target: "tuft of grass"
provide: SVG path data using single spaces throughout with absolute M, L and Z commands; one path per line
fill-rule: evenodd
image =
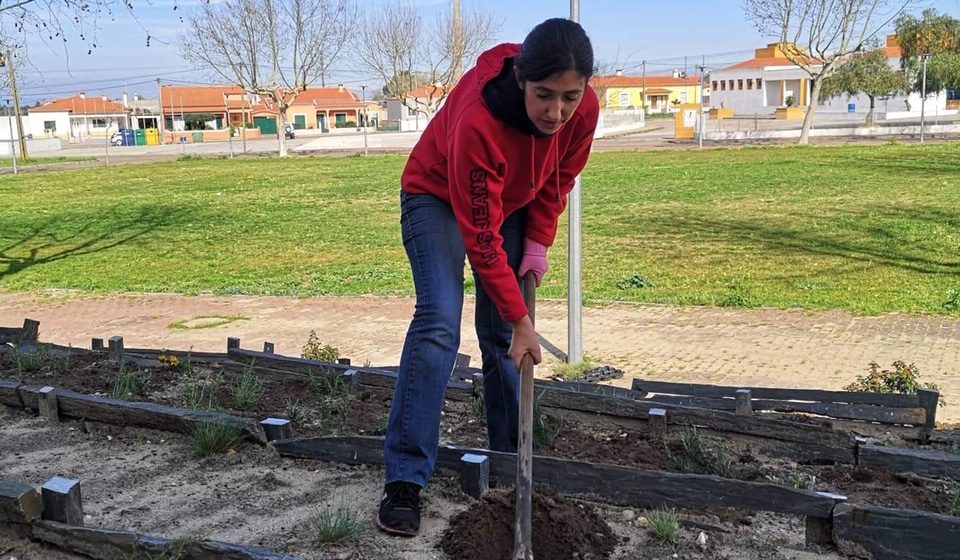
M 623 278 L 617 282 L 617 288 L 621 290 L 626 290 L 648 288 L 654 287 L 653 282 L 645 276 L 635 273 Z
M 793 485 L 795 489 L 810 491 L 812 492 L 816 490 L 817 477 L 814 475 L 810 475 L 798 472 L 793 475 Z
M 308 521 L 314 542 L 321 544 L 350 542 L 358 539 L 363 532 L 366 522 L 364 514 L 341 503 L 335 508 L 318 508 Z
M 551 445 L 563 428 L 563 418 L 559 416 L 559 421 L 555 427 L 550 426 L 540 404 L 544 392 L 540 392 L 534 399 L 533 412 L 533 445 L 538 448 Z
M 183 362 L 180 377 L 180 381 L 183 387 L 183 406 L 193 410 L 217 410 L 221 408 L 217 395 L 221 381 L 220 375 L 210 372 L 204 373 L 193 368 L 188 359 L 185 368 Z
M 596 364 L 593 357 L 585 355 L 582 361 L 574 363 L 558 362 L 551 365 L 550 369 L 552 373 L 551 377 L 555 379 L 559 379 L 567 381 L 576 381 L 581 379 L 586 372 L 595 368 Z
M 950 515 L 956 516 L 960 515 L 960 483 L 955 483 L 950 497 L 950 504 L 949 511 Z
M 681 436 L 680 449 L 676 452 L 672 451 L 668 443 L 664 444 L 666 454 L 674 463 L 678 469 L 684 472 L 722 476 L 730 476 L 732 460 L 728 458 L 722 445 L 718 443 L 714 446 L 706 444 L 695 427 L 688 427 Z
M 265 391 L 262 383 L 257 376 L 253 368 L 253 364 L 251 361 L 244 369 L 234 393 L 234 403 L 237 408 L 241 410 L 249 410 L 259 401 Z
M 679 515 L 675 510 L 669 509 L 656 509 L 648 512 L 646 516 L 649 523 L 648 530 L 652 538 L 663 544 L 674 546 L 679 543 L 680 529 L 680 519 Z
M 951 312 L 960 311 L 960 289 L 952 288 L 947 291 L 946 300 L 941 304 L 941 308 L 945 311 Z
M 384 415 L 378 416 L 376 425 L 373 428 L 371 432 L 374 435 L 384 435 L 387 431 L 389 423 L 389 415 L 385 414 Z
M 170 329 L 189 330 L 207 329 L 224 325 L 241 320 L 249 320 L 249 317 L 238 315 L 202 315 L 183 320 L 175 321 L 166 327 Z
M 351 398 L 342 374 L 337 369 L 325 369 L 315 376 L 311 371 L 309 374 L 310 384 L 318 398 L 318 411 L 320 418 L 320 429 L 324 432 L 330 432 L 334 430 L 335 420 L 337 420 L 340 432 L 344 429 L 347 418 L 347 414 Z
M 238 446 L 243 438 L 243 432 L 241 428 L 220 422 L 200 422 L 192 429 L 190 436 L 190 446 L 195 455 L 203 457 L 216 453 L 224 453 Z
M 55 369 L 62 374 L 66 374 L 70 372 L 71 364 L 72 349 L 72 345 L 68 345 L 67 351 L 64 355 L 63 359 L 55 362 Z
M 111 395 L 112 398 L 122 400 L 130 400 L 143 395 L 146 385 L 146 381 L 140 371 L 128 369 L 122 362 L 112 384 Z
M 293 401 L 291 400 L 286 400 L 284 404 L 284 414 L 289 421 L 295 426 L 302 426 L 307 416 L 306 410 L 300 400 Z
M 471 416 L 479 423 L 484 424 L 486 423 L 486 413 L 484 397 L 476 393 L 471 400 L 470 407 Z

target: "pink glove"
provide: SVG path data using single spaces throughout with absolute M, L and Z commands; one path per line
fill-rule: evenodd
M 518 271 L 520 277 L 522 278 L 529 272 L 533 272 L 538 288 L 540 285 L 543 277 L 548 270 L 548 265 L 546 257 L 548 247 L 542 244 L 529 238 L 525 238 L 524 245 L 524 253 Z

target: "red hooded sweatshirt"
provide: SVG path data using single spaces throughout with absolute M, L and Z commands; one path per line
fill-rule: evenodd
M 457 221 L 470 263 L 505 321 L 515 322 L 528 313 L 515 275 L 509 265 L 499 231 L 506 216 L 523 207 L 528 207 L 526 236 L 548 247 L 554 243 L 559 215 L 564 211 L 568 193 L 573 189 L 575 178 L 587 163 L 600 108 L 595 93 L 588 86 L 576 111 L 558 132 L 543 138 L 525 133 L 497 118 L 485 104 L 482 93 L 485 85 L 499 75 L 508 59 L 519 55 L 520 45 L 501 44 L 481 54 L 475 67 L 464 74 L 429 124 L 409 157 L 401 178 L 402 190 L 411 194 L 428 194 L 450 203 Z

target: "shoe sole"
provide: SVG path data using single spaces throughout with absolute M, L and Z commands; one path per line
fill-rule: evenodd
M 378 516 L 376 523 L 379 529 L 389 534 L 398 536 L 409 537 L 413 537 L 417 535 L 417 531 L 406 531 L 393 528 L 386 525 L 382 522 Z

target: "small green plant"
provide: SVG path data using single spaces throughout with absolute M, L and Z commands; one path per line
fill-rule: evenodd
M 178 537 L 164 547 L 160 551 L 154 552 L 149 551 L 144 544 L 139 544 L 134 552 L 133 556 L 127 558 L 131 560 L 186 560 L 188 553 L 188 549 L 191 545 L 200 541 L 200 539 L 193 537 Z
M 45 359 L 40 350 L 39 346 L 33 349 L 26 349 L 19 345 L 14 345 L 9 352 L 11 358 L 14 362 L 16 369 L 16 375 L 18 380 L 22 382 L 28 374 L 40 371 L 44 365 Z
M 722 307 L 731 307 L 746 308 L 755 306 L 754 297 L 739 279 L 727 285 L 728 291 L 719 300 L 718 305 Z
M 947 291 L 947 299 L 942 303 L 941 307 L 946 311 L 960 311 L 960 289 L 952 288 Z
M 486 413 L 485 402 L 483 396 L 475 394 L 471 400 L 470 409 L 473 419 L 482 424 L 486 424 Z
M 341 503 L 334 510 L 329 507 L 317 509 L 309 519 L 309 523 L 314 541 L 319 544 L 334 543 L 342 543 L 356 540 L 363 532 L 366 522 L 365 515 Z
M 724 449 L 719 444 L 715 447 L 706 444 L 695 427 L 688 427 L 681 436 L 679 451 L 674 452 L 668 444 L 664 444 L 666 454 L 675 464 L 678 469 L 685 472 L 723 476 L 728 476 L 731 469 L 732 461 L 728 458 Z
M 534 398 L 533 415 L 533 443 L 535 447 L 542 447 L 551 445 L 563 428 L 563 420 L 561 416 L 559 422 L 555 428 L 551 428 L 548 424 L 547 419 L 540 404 L 544 392 L 542 392 Z
M 310 330 L 308 339 L 302 349 L 301 358 L 329 362 L 335 362 L 340 356 L 338 349 L 329 345 L 323 344 L 320 342 L 315 330 Z
M 262 396 L 264 392 L 263 384 L 258 378 L 253 368 L 252 362 L 245 366 L 234 393 L 234 403 L 237 408 L 241 410 L 249 410 L 257 403 Z
M 300 400 L 293 401 L 289 400 L 286 400 L 284 406 L 284 414 L 289 421 L 296 426 L 302 426 L 306 418 L 306 410 Z
M 582 361 L 574 363 L 558 362 L 551 365 L 552 378 L 568 381 L 575 381 L 583 378 L 584 374 L 588 371 L 593 370 L 596 366 L 593 358 L 585 355 Z
M 950 515 L 956 516 L 960 515 L 960 483 L 955 483 L 951 495 L 949 511 Z
M 68 345 L 68 347 L 63 359 L 56 362 L 55 366 L 57 370 L 61 373 L 65 374 L 70 372 L 71 362 L 72 349 L 72 345 Z
M 219 422 L 200 422 L 192 429 L 190 437 L 190 446 L 196 456 L 204 457 L 214 453 L 224 453 L 234 448 L 242 441 L 243 433 L 242 428 Z
M 329 432 L 333 430 L 334 418 L 339 418 L 339 428 L 342 432 L 345 425 L 350 401 L 350 395 L 342 374 L 334 369 L 325 369 L 318 375 L 309 374 L 310 383 L 315 393 L 318 397 L 318 411 L 320 418 L 320 427 L 322 431 Z
M 678 544 L 680 533 L 680 519 L 679 515 L 675 510 L 669 509 L 656 509 L 648 512 L 646 516 L 649 523 L 648 530 L 652 538 L 660 543 L 672 546 Z
M 793 107 L 795 103 L 795 97 L 791 95 L 786 97 L 785 102 L 786 107 Z
M 793 478 L 793 487 L 797 489 L 809 491 L 815 491 L 816 487 L 817 479 L 816 475 L 810 475 L 799 472 L 795 472 Z
M 217 395 L 220 386 L 221 378 L 219 374 L 208 373 L 204 374 L 189 365 L 182 370 L 180 378 L 183 386 L 183 403 L 185 407 L 194 410 L 217 410 L 221 408 Z
M 120 400 L 130 400 L 143 394 L 146 383 L 140 371 L 127 369 L 125 365 L 121 363 L 118 371 L 113 381 L 111 392 L 111 397 Z
M 330 397 L 335 398 L 346 396 L 349 392 L 342 375 L 337 369 L 323 369 L 318 375 L 314 375 L 312 371 L 308 372 L 310 384 L 316 395 L 321 398 L 326 398 Z
M 381 435 L 385 434 L 388 428 L 389 422 L 389 416 L 385 414 L 378 417 L 376 424 L 372 429 L 371 433 L 375 435 Z
M 845 391 L 907 394 L 915 394 L 922 388 L 940 391 L 935 383 L 923 383 L 919 381 L 920 374 L 916 365 L 912 363 L 908 365 L 903 360 L 898 360 L 892 363 L 894 370 L 881 369 L 880 365 L 876 362 L 870 362 L 867 375 L 858 375 L 855 381 L 844 387 Z M 947 402 L 941 395 L 940 406 L 944 406 Z
M 192 154 L 183 154 L 177 158 L 177 161 L 183 162 L 192 161 L 198 161 L 204 159 L 200 155 Z
M 640 275 L 636 273 L 634 273 L 629 276 L 623 278 L 617 282 L 617 287 L 622 290 L 649 288 L 654 286 L 653 282 L 645 276 Z

